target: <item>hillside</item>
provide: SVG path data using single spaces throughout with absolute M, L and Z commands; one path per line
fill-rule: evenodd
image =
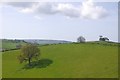
M 26 66 L 26 63 L 20 64 L 19 63 L 16 57 L 19 55 L 20 51 L 18 50 L 3 52 L 3 78 L 118 78 L 118 46 L 116 45 L 104 45 L 101 43 L 98 44 L 94 43 L 72 43 L 70 44 L 60 44 L 54 45 L 42 46 L 40 47 L 41 51 L 41 55 L 39 59 L 38 64 L 33 66 L 30 68 Z M 33 62 L 33 64 L 37 63 L 35 62 Z
M 24 39 L 24 41 L 31 43 L 44 44 L 53 44 L 66 43 L 71 43 L 71 41 L 59 40 L 51 40 L 39 39 Z
M 1 47 L 0 45 L 0 51 L 5 50 L 15 49 L 17 45 L 25 45 L 27 43 L 33 43 L 41 45 L 49 44 L 53 44 L 66 43 L 72 43 L 70 41 L 58 40 L 49 40 L 35 39 L 29 39 L 19 40 L 5 39 L 1 39 L 0 42 Z
M 0 47 L 0 52 L 2 50 L 6 50 L 15 49 L 17 45 L 25 45 L 26 43 L 22 40 L 15 40 L 5 39 L 1 39 L 0 41 L 1 41 L 0 45 L 3 45 L 1 46 Z

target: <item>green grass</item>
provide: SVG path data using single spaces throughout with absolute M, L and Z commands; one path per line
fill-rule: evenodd
M 2 49 L 13 49 L 17 47 L 15 46 L 20 44 L 23 45 L 27 43 L 20 41 L 22 42 L 15 42 L 15 40 L 4 40 L 3 38 L 2 43 L 0 43 L 0 45 L 3 45 L 1 46 L 0 47 Z
M 0 51 L 0 79 L 2 79 L 2 53 Z
M 118 47 L 116 46 L 112 46 L 96 44 L 84 43 L 86 44 L 61 44 L 45 46 L 40 47 L 41 51 L 41 55 L 40 60 L 41 58 L 40 64 L 39 64 L 33 68 L 28 69 L 26 68 L 22 68 L 28 63 L 19 64 L 19 63 L 16 57 L 20 54 L 20 52 L 19 50 L 3 52 L 3 64 L 2 62 L 3 68 L 3 72 L 2 74 L 3 78 L 118 78 Z

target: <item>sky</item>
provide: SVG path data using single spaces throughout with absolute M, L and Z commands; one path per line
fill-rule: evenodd
M 117 2 L 94 2 L 91 0 L 85 0 L 82 2 L 7 2 L 1 5 L 0 8 L 0 26 L 1 24 L 0 38 L 13 39 L 49 39 L 58 40 L 77 41 L 78 36 L 82 36 L 85 37 L 87 41 L 96 41 L 98 40 L 100 35 L 107 37 L 111 40 L 109 41 L 113 41 L 117 42 L 118 40 L 118 7 Z

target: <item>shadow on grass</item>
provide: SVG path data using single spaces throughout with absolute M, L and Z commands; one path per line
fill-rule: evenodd
M 51 64 L 53 63 L 53 61 L 49 59 L 42 59 L 40 60 L 31 62 L 31 66 L 30 67 L 27 63 L 22 69 L 26 69 L 37 68 L 45 68 Z

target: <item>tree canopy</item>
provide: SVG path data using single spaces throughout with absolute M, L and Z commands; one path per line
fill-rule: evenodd
M 22 63 L 25 61 L 28 61 L 29 65 L 31 65 L 31 62 L 32 58 L 38 59 L 38 58 L 40 54 L 40 49 L 35 45 L 31 44 L 27 44 L 21 48 L 21 52 L 22 52 L 18 57 L 18 58 L 21 64 Z
M 81 36 L 77 38 L 77 42 L 85 42 L 86 39 L 82 36 Z
M 110 40 L 106 37 L 100 36 L 98 37 L 100 37 L 99 40 L 100 41 L 108 41 Z

